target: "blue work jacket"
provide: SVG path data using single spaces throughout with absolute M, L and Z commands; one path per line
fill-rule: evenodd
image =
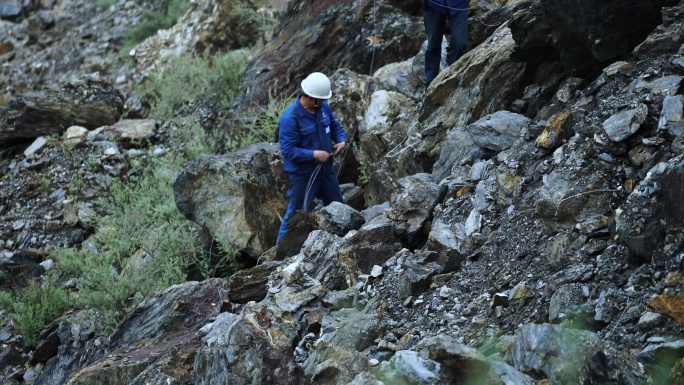
M 469 0 L 427 0 L 427 3 L 430 8 L 438 12 L 445 14 L 449 13 L 453 14 L 461 10 L 468 10 L 469 4 Z
M 310 177 L 318 163 L 313 158 L 313 150 L 321 150 L 332 153 L 333 149 L 332 143 L 346 142 L 346 133 L 336 118 L 327 102 L 323 101 L 321 108 L 317 109 L 315 115 L 307 111 L 301 104 L 298 96 L 281 116 L 279 123 L 279 136 L 280 148 L 283 159 L 285 171 L 294 176 Z M 332 156 L 319 172 L 321 178 L 333 169 Z

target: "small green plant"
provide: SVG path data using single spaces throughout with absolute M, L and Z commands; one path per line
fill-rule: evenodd
M 99 9 L 104 10 L 108 9 L 111 6 L 116 3 L 117 0 L 98 0 L 97 3 Z
M 282 97 L 273 97 L 269 91 L 269 104 L 265 107 L 255 112 L 256 118 L 244 125 L 246 128 L 245 137 L 250 139 L 250 142 L 267 141 L 273 141 L 279 122 L 280 117 L 284 111 L 290 104 L 294 98 L 294 95 Z
M 128 52 L 132 48 L 147 38 L 153 35 L 160 29 L 167 29 L 171 27 L 176 23 L 177 19 L 183 15 L 188 9 L 190 4 L 189 0 L 163 0 L 159 9 L 155 11 L 147 10 L 142 13 L 143 21 L 129 30 L 124 39 L 124 43 L 123 52 Z
M 4 282 L 9 280 L 10 279 L 10 275 L 8 272 L 4 270 L 0 270 L 0 285 Z
M 198 118 L 192 114 L 192 116 L 175 118 L 170 120 L 166 128 L 172 130 L 175 140 L 181 143 L 176 149 L 176 156 L 180 156 L 180 161 L 198 158 L 200 154 L 213 154 L 217 153 L 224 140 L 224 135 L 218 130 L 205 130 L 201 125 Z
M 212 246 L 209 250 L 204 250 L 193 256 L 192 267 L 198 270 L 201 277 L 205 279 L 215 277 L 227 278 L 243 267 L 236 259 L 237 251 L 232 247 L 217 243 L 216 248 Z
M 367 185 L 369 181 L 368 166 L 365 160 L 362 156 L 358 156 L 359 166 L 359 175 L 357 183 L 358 186 L 363 187 Z M 358 142 L 352 142 L 352 147 L 355 153 L 360 154 Z
M 41 176 L 40 174 L 41 187 L 47 196 L 48 194 L 49 196 L 51 189 L 51 181 L 49 176 L 44 174 L 42 174 Z
M 82 192 L 85 187 L 85 182 L 83 172 L 79 169 L 74 176 L 73 179 L 73 183 L 74 189 L 78 192 Z
M 219 277 L 227 278 L 237 271 L 243 268 L 242 264 L 239 263 L 236 258 L 237 256 L 237 251 L 232 246 L 219 243 L 219 246 L 223 254 L 223 256 L 219 262 L 216 266 L 215 272 Z
M 5 292 L 0 292 L 0 306 L 16 317 L 16 324 L 24 339 L 25 343 L 28 347 L 34 347 L 38 344 L 41 331 L 51 322 L 63 314 L 64 311 L 69 308 L 70 302 L 68 293 L 65 289 L 54 287 L 54 280 L 49 278 L 41 285 L 33 281 L 29 281 L 29 285 L 25 288 L 21 290 L 15 295 Z
M 12 159 L 12 149 L 10 148 L 3 148 L 1 149 L 0 150 L 0 175 L 5 173 L 6 170 L 10 164 Z

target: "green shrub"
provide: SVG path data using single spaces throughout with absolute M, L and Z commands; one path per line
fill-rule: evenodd
M 245 136 L 249 138 L 254 142 L 273 141 L 277 130 L 280 117 L 284 111 L 294 99 L 295 95 L 275 97 L 269 94 L 269 104 L 264 108 L 258 109 L 255 113 L 255 119 L 245 125 L 246 131 Z
M 174 148 L 174 154 L 173 154 L 180 167 L 185 161 L 195 159 L 203 154 L 216 154 L 222 146 L 225 139 L 223 133 L 218 130 L 214 129 L 207 130 L 202 127 L 197 116 L 192 115 L 187 117 L 171 118 L 163 128 L 166 131 L 173 137 L 173 142 L 178 143 Z
M 159 10 L 153 11 L 147 10 L 142 13 L 143 21 L 129 30 L 124 39 L 124 46 L 123 51 L 128 52 L 132 48 L 147 38 L 153 35 L 160 29 L 167 29 L 173 26 L 179 17 L 183 16 L 188 9 L 190 4 L 189 0 L 163 0 Z
M 236 2 L 233 5 L 232 11 L 230 16 L 238 20 L 237 30 L 242 30 L 251 29 L 256 30 L 258 34 L 266 38 L 270 37 L 276 25 L 275 18 L 269 17 L 267 13 L 259 11 L 256 7 L 261 7 L 265 5 L 265 2 L 254 2 L 254 6 L 249 6 L 243 3 Z
M 5 292 L 0 292 L 0 306 L 16 317 L 16 324 L 22 336 L 27 347 L 33 347 L 37 346 L 41 332 L 47 325 L 62 315 L 66 309 L 68 309 L 70 304 L 68 292 L 62 288 L 55 288 L 53 279 L 47 279 L 42 286 L 34 281 L 30 281 L 27 287 L 19 291 L 15 295 Z
M 150 101 L 152 115 L 159 119 L 166 120 L 173 116 L 175 110 L 185 103 L 191 103 L 198 100 L 207 100 L 215 103 L 224 109 L 230 107 L 237 93 L 247 60 L 246 51 L 235 51 L 213 56 L 207 54 L 197 57 L 182 56 L 174 58 L 166 67 L 165 71 L 159 76 L 151 76 L 150 81 L 139 88 L 138 92 Z
M 359 146 L 357 142 L 353 142 L 352 147 L 355 153 L 360 155 L 358 156 L 359 166 L 359 171 L 360 173 L 357 182 L 358 186 L 364 187 L 368 184 L 369 180 L 368 164 L 365 159 L 361 154 Z
M 12 148 L 0 148 L 0 175 L 4 175 L 13 158 Z
M 172 163 L 153 158 L 138 177 L 125 184 L 115 180 L 111 189 L 111 197 L 104 205 L 109 214 L 101 220 L 97 236 L 94 240 L 94 253 L 88 249 L 78 250 L 66 248 L 58 250 L 58 268 L 74 276 L 79 286 L 78 305 L 95 307 L 104 314 L 107 324 L 111 327 L 146 296 L 150 293 L 184 281 L 187 268 L 197 251 L 194 242 L 196 229 L 176 208 L 172 186 L 179 169 Z M 133 255 L 141 256 L 138 260 L 131 259 Z

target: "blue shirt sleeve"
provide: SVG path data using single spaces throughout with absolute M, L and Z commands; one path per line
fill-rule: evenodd
M 299 131 L 296 119 L 293 115 L 292 111 L 289 110 L 283 115 L 279 123 L 280 134 L 279 135 L 280 147 L 282 155 L 286 160 L 293 162 L 311 161 L 313 158 L 313 150 L 299 147 L 301 140 L 301 135 Z

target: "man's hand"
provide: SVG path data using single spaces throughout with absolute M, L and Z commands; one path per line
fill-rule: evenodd
M 336 156 L 340 155 L 346 146 L 346 143 L 344 142 L 340 142 L 342 143 L 336 143 L 333 147 L 333 155 Z
M 321 163 L 323 163 L 327 162 L 330 158 L 331 154 L 325 151 L 319 150 L 315 150 L 313 154 L 313 158 L 317 161 Z

